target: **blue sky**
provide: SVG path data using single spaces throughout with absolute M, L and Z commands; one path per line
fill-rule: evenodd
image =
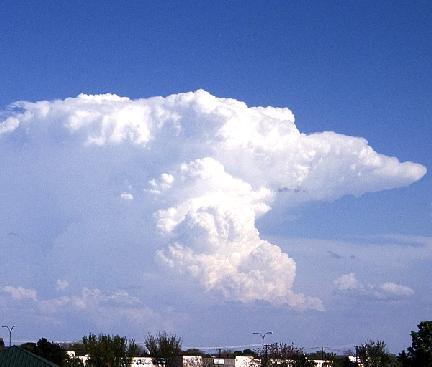
M 377 177 L 348 181 L 345 188 L 331 186 L 350 164 L 359 166 L 358 157 L 349 155 L 349 136 L 363 137 L 376 152 L 431 168 L 430 152 L 432 8 L 430 2 L 284 2 L 233 1 L 129 2 L 5 1 L 0 10 L 0 122 L 15 115 L 21 126 L 0 138 L 2 161 L 0 176 L 2 196 L 0 257 L 1 321 L 18 325 L 15 332 L 19 340 L 46 336 L 53 339 L 76 339 L 90 331 L 122 333 L 140 340 L 148 331 L 166 328 L 183 336 L 186 345 L 226 345 L 256 343 L 251 331 L 273 329 L 275 341 L 295 342 L 306 347 L 355 345 L 369 338 L 383 338 L 395 352 L 409 344 L 409 332 L 431 313 L 432 195 L 430 175 L 414 174 L 410 165 L 391 175 L 385 166 Z M 54 100 L 107 93 L 137 99 L 201 90 L 221 98 L 232 98 L 252 106 L 288 107 L 294 114 L 296 129 L 305 134 L 333 131 L 338 134 L 329 146 L 342 147 L 338 157 L 328 156 L 330 171 L 318 172 L 316 181 L 330 192 L 305 184 L 315 195 L 295 195 L 294 190 L 271 199 L 271 190 L 286 179 L 278 177 L 286 155 L 271 155 L 257 142 L 272 162 L 267 177 L 260 177 L 266 166 L 214 140 L 215 151 L 199 143 L 215 133 L 206 112 L 210 105 L 230 109 L 225 101 L 214 100 L 203 93 L 164 102 L 142 102 L 180 117 L 184 150 L 177 151 L 162 139 L 151 157 L 142 157 L 141 148 L 124 146 L 105 136 L 106 149 L 88 151 L 80 137 L 92 137 L 98 126 L 84 127 L 75 136 L 57 127 L 84 109 L 85 98 L 55 104 Z M 175 165 L 187 164 L 186 172 L 219 172 L 220 176 L 211 177 L 211 187 L 223 191 L 234 187 L 232 197 L 248 197 L 244 218 L 251 216 L 261 240 L 277 246 L 290 257 L 282 259 L 296 278 L 274 281 L 287 287 L 279 291 L 292 302 L 287 306 L 268 290 L 270 279 L 257 290 L 236 284 L 233 279 L 220 277 L 212 284 L 209 274 L 194 275 L 184 258 L 176 257 L 162 237 L 148 242 L 155 213 L 169 205 L 181 212 L 188 205 L 179 201 L 181 196 L 208 195 L 207 186 L 189 178 L 159 203 L 146 197 L 139 207 L 137 187 L 155 179 L 152 191 L 163 190 L 184 173 Z M 202 232 L 185 233 L 192 223 L 177 224 L 174 240 L 186 247 Z M 40 105 L 27 104 L 11 112 L 7 105 L 19 101 L 47 101 L 53 113 L 44 117 Z M 328 137 L 318 134 L 311 144 L 318 153 Z M 122 103 L 107 97 L 101 104 L 114 112 Z M 246 211 L 257 202 L 272 208 L 266 213 Z M 236 116 L 251 116 L 239 105 L 234 105 Z M 145 140 L 145 131 L 133 126 L 135 136 Z M 126 206 L 111 199 L 117 189 Z M 266 112 L 256 119 L 273 126 Z M 97 309 L 120 317 L 101 318 Z M 29 120 L 18 114 L 24 110 L 34 113 Z M 218 215 L 228 207 L 221 202 L 216 211 Z M 105 270 L 118 266 L 111 278 Z M 215 159 L 190 163 L 204 158 L 204 153 Z M 141 102 L 132 103 L 130 108 L 141 108 Z M 218 161 L 225 167 L 225 174 L 219 171 Z M 159 211 L 162 222 L 169 215 Z M 178 275 L 176 268 L 190 269 Z M 239 185 L 237 178 L 252 186 Z M 238 131 L 228 130 L 231 139 Z M 272 268 L 277 279 L 281 271 Z M 223 220 L 232 220 L 224 211 Z M 241 158 L 232 160 L 233 151 Z M 360 149 L 368 144 L 357 142 Z

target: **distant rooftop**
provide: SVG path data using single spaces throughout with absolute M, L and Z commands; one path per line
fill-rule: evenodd
M 13 346 L 0 350 L 0 366 L 3 367 L 59 367 L 59 366 L 43 358 L 21 348 L 16 346 Z

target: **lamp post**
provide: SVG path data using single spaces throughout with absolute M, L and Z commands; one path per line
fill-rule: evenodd
M 9 332 L 9 347 L 11 347 L 11 340 L 12 330 L 14 329 L 15 325 L 14 325 L 10 327 L 6 325 L 2 325 L 2 328 L 7 328 Z
M 272 335 L 273 333 L 272 331 L 268 331 L 266 332 L 254 332 L 251 334 L 255 335 L 259 335 L 262 339 L 262 346 L 264 349 L 264 362 L 262 365 L 265 367 L 267 366 L 267 344 L 264 344 L 265 337 L 268 335 Z
M 272 331 L 269 331 L 265 332 L 254 332 L 251 334 L 258 335 L 262 338 L 262 342 L 264 343 L 264 340 L 267 335 L 272 335 L 273 333 Z

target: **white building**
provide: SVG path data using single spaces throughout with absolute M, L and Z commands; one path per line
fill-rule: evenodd
M 66 351 L 66 352 L 70 359 L 71 358 L 76 358 L 80 360 L 85 365 L 88 359 L 89 359 L 89 355 L 87 354 L 83 356 L 76 356 L 76 355 L 75 351 Z
M 234 358 L 204 358 L 203 363 L 204 367 L 260 367 L 261 363 L 261 360 L 256 358 L 253 356 L 237 356 Z M 187 367 L 184 364 L 183 367 Z
M 190 356 L 184 355 L 186 356 L 178 356 L 176 363 L 177 367 L 260 367 L 261 363 L 261 359 L 257 359 L 252 356 L 237 356 L 234 358 L 204 358 L 198 355 Z M 141 357 L 133 357 L 130 367 L 164 367 L 163 361 L 159 361 L 152 357 L 148 356 Z M 76 356 L 75 351 L 67 351 L 68 356 L 80 359 L 85 365 L 90 355 Z
M 143 366 L 150 367 L 158 367 L 160 366 L 156 363 L 153 363 L 154 359 L 151 357 L 146 357 L 133 357 L 130 366 L 133 367 L 145 367 Z
M 179 358 L 178 365 L 180 367 L 202 367 L 203 365 L 203 360 L 202 356 L 198 355 L 194 356 L 184 355 Z
M 314 359 L 313 361 L 314 361 L 316 367 L 324 367 L 331 366 L 332 364 L 332 362 L 328 360 L 318 360 Z

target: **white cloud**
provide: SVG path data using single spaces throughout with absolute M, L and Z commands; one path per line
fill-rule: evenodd
M 334 282 L 334 283 L 339 290 L 357 289 L 362 288 L 362 286 L 356 278 L 356 277 L 354 273 L 347 273 L 349 274 L 344 274 L 337 278 Z
M 37 306 L 40 314 L 46 317 L 55 318 L 61 315 L 67 315 L 70 317 L 78 316 L 81 320 L 84 316 L 90 323 L 101 329 L 111 328 L 117 330 L 125 324 L 134 326 L 132 328 L 138 330 L 144 328 L 148 330 L 155 328 L 170 328 L 172 321 L 166 315 L 163 318 L 160 313 L 150 307 L 143 305 L 141 301 L 124 290 L 119 290 L 112 292 L 108 292 L 95 288 L 82 288 L 81 293 L 38 301 Z
M 92 309 L 96 309 L 103 306 L 126 306 L 139 303 L 137 298 L 129 295 L 129 293 L 123 290 L 117 290 L 119 291 L 108 293 L 96 288 L 83 288 L 79 294 L 42 300 L 38 303 L 42 312 L 51 313 L 57 312 L 65 308 L 69 308 L 74 310 L 81 311 Z
M 132 193 L 126 192 L 122 192 L 120 195 L 121 199 L 128 201 L 130 201 L 134 199 L 134 197 Z
M 414 290 L 407 286 L 406 286 L 392 282 L 385 282 L 381 284 L 364 284 L 358 281 L 354 273 L 347 273 L 349 274 L 344 274 L 333 281 L 337 289 L 341 291 L 347 291 L 356 296 L 365 296 L 383 300 L 390 299 L 397 299 L 409 297 L 414 294 Z
M 66 280 L 61 279 L 57 279 L 56 284 L 56 289 L 59 290 L 64 290 L 69 287 L 69 282 Z
M 405 297 L 411 296 L 414 294 L 414 290 L 409 287 L 395 283 L 391 282 L 384 282 L 380 287 L 383 292 L 390 295 Z
M 255 225 L 255 219 L 269 210 L 269 203 L 273 197 L 272 192 L 262 187 L 255 192 L 249 184 L 226 173 L 222 164 L 211 158 L 203 158 L 181 166 L 174 176 L 179 184 L 166 193 L 167 200 L 172 200 L 172 206 L 157 213 L 158 227 L 166 234 L 171 243 L 168 249 L 158 251 L 160 258 L 168 265 L 190 275 L 202 284 L 206 290 L 219 290 L 228 298 L 233 298 L 243 302 L 258 300 L 266 300 L 276 304 L 287 304 L 293 307 L 323 309 L 319 299 L 310 298 L 294 293 L 292 289 L 295 277 L 295 262 L 276 246 L 261 239 Z
M 289 206 L 308 201 L 333 200 L 348 194 L 359 195 L 364 193 L 405 186 L 420 179 L 427 172 L 424 166 L 375 153 L 365 139 L 326 132 L 307 135 L 297 129 L 292 112 L 285 108 L 251 107 L 240 101 L 215 97 L 200 89 L 195 92 L 134 100 L 109 94 L 92 96 L 84 95 L 63 100 L 33 102 L 17 102 L 0 125 L 0 171 L 5 173 L 0 179 L 0 198 L 3 204 L 0 214 L 6 220 L 0 225 L 5 234 L 12 229 L 33 238 L 27 249 L 31 255 L 49 260 L 53 270 L 51 277 L 60 270 L 68 276 L 105 278 L 106 267 L 131 281 L 137 281 L 146 270 L 135 265 L 139 256 L 144 259 L 156 257 L 160 262 L 211 291 L 222 293 L 226 299 L 248 302 L 259 300 L 301 308 L 322 309 L 320 300 L 295 292 L 296 263 L 280 247 L 262 239 L 256 227 L 255 220 L 276 206 Z M 87 296 L 67 301 L 84 306 L 101 296 L 88 291 Z
M 154 328 L 166 328 L 172 326 L 172 320 L 164 318 L 156 311 L 145 305 L 136 297 L 121 289 L 114 291 L 106 291 L 96 288 L 89 288 L 85 287 L 79 292 L 52 298 L 38 298 L 36 289 L 28 289 L 20 287 L 6 286 L 1 289 L 12 297 L 8 300 L 3 297 L 3 305 L 6 309 L 15 310 L 19 302 L 30 299 L 31 303 L 26 305 L 20 305 L 19 309 L 21 313 L 35 314 L 39 320 L 43 320 L 48 323 L 58 324 L 59 318 L 64 317 L 63 322 L 72 318 L 76 320 L 86 319 L 87 323 L 86 328 L 89 324 L 101 329 L 112 328 L 117 328 L 126 322 L 137 330 L 143 327 L 147 329 Z
M 19 300 L 24 300 L 28 299 L 36 301 L 37 299 L 37 291 L 33 289 L 29 288 L 18 287 L 10 286 L 6 286 L 1 289 L 5 292 L 9 294 L 12 298 Z

